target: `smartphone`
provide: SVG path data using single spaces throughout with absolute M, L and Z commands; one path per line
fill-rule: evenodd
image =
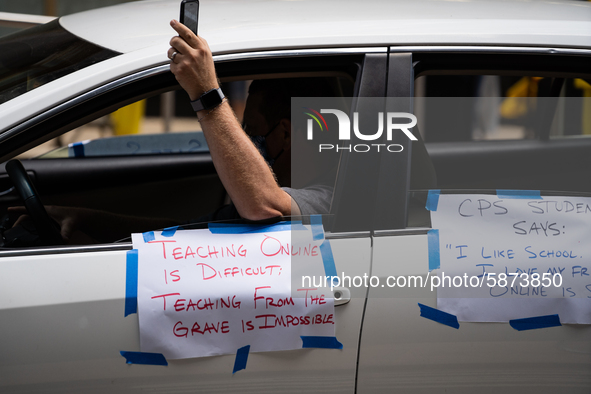
M 197 35 L 198 31 L 199 0 L 182 0 L 181 4 L 180 17 L 180 22 L 186 26 Z

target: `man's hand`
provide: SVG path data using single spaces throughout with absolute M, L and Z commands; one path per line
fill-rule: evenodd
M 187 27 L 176 20 L 172 20 L 170 24 L 179 35 L 172 38 L 170 42 L 171 47 L 168 51 L 168 56 L 171 60 L 170 68 L 179 83 L 189 95 L 192 101 L 197 99 L 204 93 L 208 91 L 219 87 L 216 75 L 212 54 L 207 42 L 201 37 L 197 36 Z
M 278 216 L 291 214 L 291 197 L 278 186 L 271 170 L 239 124 L 231 107 L 225 102 L 199 118 L 215 168 L 223 184 L 231 198 L 239 214 L 244 218 L 252 220 L 260 220 Z M 170 25 L 180 35 L 171 39 L 168 56 L 171 60 L 170 68 L 177 80 L 193 101 L 199 98 L 203 93 L 219 87 L 216 75 L 212 54 L 207 42 L 178 21 L 173 20 Z

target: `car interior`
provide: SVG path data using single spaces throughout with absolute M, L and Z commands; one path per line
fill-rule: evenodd
M 36 199 L 46 205 L 89 208 L 107 212 L 140 217 L 159 217 L 176 220 L 180 225 L 191 223 L 230 202 L 226 192 L 216 173 L 208 151 L 204 149 L 200 152 L 114 155 L 52 158 L 51 154 L 21 160 L 25 170 L 0 173 L 0 206 L 5 219 L 1 230 L 10 236 L 15 214 L 6 214 L 8 206 L 22 206 L 23 190 L 36 189 Z M 34 126 L 17 136 L 11 147 L 4 150 L 5 159 L 15 151 L 20 153 L 71 130 L 93 121 L 119 108 L 146 98 L 158 102 L 162 94 L 180 88 L 171 72 L 164 72 L 120 87 L 65 111 Z M 218 74 L 236 112 L 243 110 L 245 95 L 244 85 L 254 79 L 281 78 L 324 78 L 332 81 L 336 94 L 345 97 L 353 96 L 358 72 L 357 58 L 336 56 L 320 63 L 314 59 L 251 61 L 218 65 Z M 16 240 L 4 238 L 4 247 L 53 245 L 61 243 L 53 237 L 40 241 L 19 231 Z M 188 96 L 181 90 L 175 94 L 177 108 L 190 108 Z M 190 112 L 191 130 L 197 132 L 201 126 Z M 18 177 L 25 185 L 20 192 L 12 187 Z M 30 177 L 30 183 L 23 180 L 25 172 Z

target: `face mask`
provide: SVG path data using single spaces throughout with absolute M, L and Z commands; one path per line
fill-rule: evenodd
M 278 123 L 272 127 L 265 135 L 249 136 L 249 137 L 262 156 L 269 166 L 273 166 L 273 165 L 277 159 L 284 151 L 283 148 L 274 158 L 270 158 L 268 152 L 266 143 L 266 139 L 277 127 L 280 124 Z

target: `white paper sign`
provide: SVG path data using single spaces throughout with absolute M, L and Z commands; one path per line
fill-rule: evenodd
M 334 301 L 331 293 L 321 289 L 295 289 L 294 293 L 302 297 L 292 296 L 291 281 L 291 253 L 295 254 L 290 232 L 269 228 L 267 232 L 256 232 L 240 234 L 224 233 L 213 234 L 208 230 L 194 230 L 178 231 L 173 235 L 157 232 L 147 238 L 140 234 L 132 234 L 133 244 L 138 251 L 138 310 L 140 329 L 140 344 L 142 352 L 162 353 L 168 359 L 187 358 L 236 353 L 237 349 L 250 344 L 250 351 L 269 351 L 302 348 L 301 336 L 335 336 Z M 323 240 L 313 241 L 309 229 L 298 233 L 308 233 L 306 261 L 313 266 L 323 266 L 319 247 Z
M 431 213 L 432 227 L 439 230 L 440 268 L 438 274 L 442 284 L 438 288 L 438 308 L 457 316 L 460 321 L 495 322 L 505 322 L 513 319 L 558 314 L 562 323 L 591 324 L 591 199 L 578 197 L 536 197 L 504 198 L 494 195 L 455 195 L 445 194 L 439 196 L 437 210 Z

